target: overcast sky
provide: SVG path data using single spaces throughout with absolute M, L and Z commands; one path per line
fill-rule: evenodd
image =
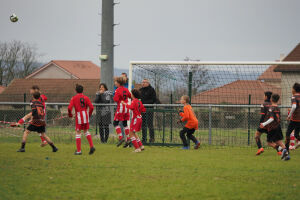
M 121 23 L 115 29 L 115 43 L 121 45 L 115 48 L 115 68 L 128 68 L 129 60 L 182 60 L 187 56 L 205 61 L 272 61 L 278 59 L 281 53 L 288 54 L 300 41 L 300 0 L 295 0 L 120 0 L 120 4 L 115 7 L 115 23 Z M 47 62 L 53 59 L 90 60 L 99 65 L 98 57 L 100 49 L 101 15 L 101 0 L 0 0 L 0 41 L 19 40 L 35 44 L 40 52 L 44 54 L 41 60 Z M 15 12 L 19 18 L 19 23 L 10 23 L 9 16 Z

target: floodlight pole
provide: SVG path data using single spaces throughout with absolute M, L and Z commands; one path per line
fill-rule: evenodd
M 101 70 L 100 81 L 103 83 L 107 84 L 108 90 L 113 91 L 113 87 L 114 65 L 114 0 L 102 0 L 102 13 L 101 34 L 101 55 L 105 55 L 108 57 L 106 58 L 101 57 Z

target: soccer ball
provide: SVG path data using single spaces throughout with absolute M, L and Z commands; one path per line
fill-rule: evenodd
M 18 17 L 16 16 L 17 15 L 13 13 L 10 17 L 10 21 L 13 22 L 17 22 L 18 21 Z

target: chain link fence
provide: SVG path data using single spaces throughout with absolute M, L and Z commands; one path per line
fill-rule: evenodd
M 195 113 L 199 122 L 199 129 L 195 132 L 195 136 L 199 139 L 204 146 L 255 146 L 254 135 L 259 124 L 260 114 L 260 105 L 201 105 L 192 105 Z M 180 119 L 178 112 L 183 106 L 176 104 L 160 104 L 158 105 L 146 105 L 147 111 L 143 116 L 143 126 L 142 130 L 139 134 L 141 139 L 147 144 L 168 146 L 173 145 L 182 145 L 179 134 L 185 123 L 177 123 Z M 68 118 L 67 103 L 48 103 L 46 119 L 47 124 L 46 133 L 57 143 L 70 143 L 75 142 L 75 118 Z M 26 125 L 14 128 L 9 127 L 11 122 L 16 122 L 26 114 L 30 112 L 30 107 L 28 103 L 20 103 L 0 102 L 0 140 L 5 141 L 20 142 L 23 131 L 26 127 Z M 103 122 L 108 125 L 109 134 L 108 143 L 117 143 L 117 139 L 115 131 L 112 125 L 114 112 L 116 108 L 116 104 L 94 104 L 95 108 L 93 114 L 90 118 L 90 132 L 94 137 L 94 141 L 101 142 L 99 135 L 100 129 L 104 129 Z M 287 124 L 285 119 L 287 115 L 286 107 L 281 107 L 282 115 L 282 126 L 285 131 Z M 39 137 L 36 137 L 33 132 L 31 141 L 39 141 Z M 263 135 L 263 141 L 265 141 L 265 135 Z M 103 114 L 103 109 L 107 111 Z

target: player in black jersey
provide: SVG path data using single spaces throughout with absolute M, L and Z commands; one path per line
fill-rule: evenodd
M 36 132 L 41 134 L 42 136 L 52 148 L 53 152 L 55 152 L 58 150 L 48 136 L 46 136 L 45 132 L 45 128 L 46 124 L 45 119 L 44 105 L 43 104 L 40 100 L 40 93 L 38 92 L 34 92 L 33 94 L 33 98 L 30 103 L 32 112 L 25 116 L 31 115 L 30 117 L 31 119 L 30 124 L 26 129 L 23 135 L 23 138 L 21 148 L 17 151 L 20 152 L 25 152 L 25 146 L 27 138 L 30 132 Z M 19 120 L 19 122 L 15 125 L 19 125 L 23 123 L 24 123 L 24 118 L 23 118 Z

